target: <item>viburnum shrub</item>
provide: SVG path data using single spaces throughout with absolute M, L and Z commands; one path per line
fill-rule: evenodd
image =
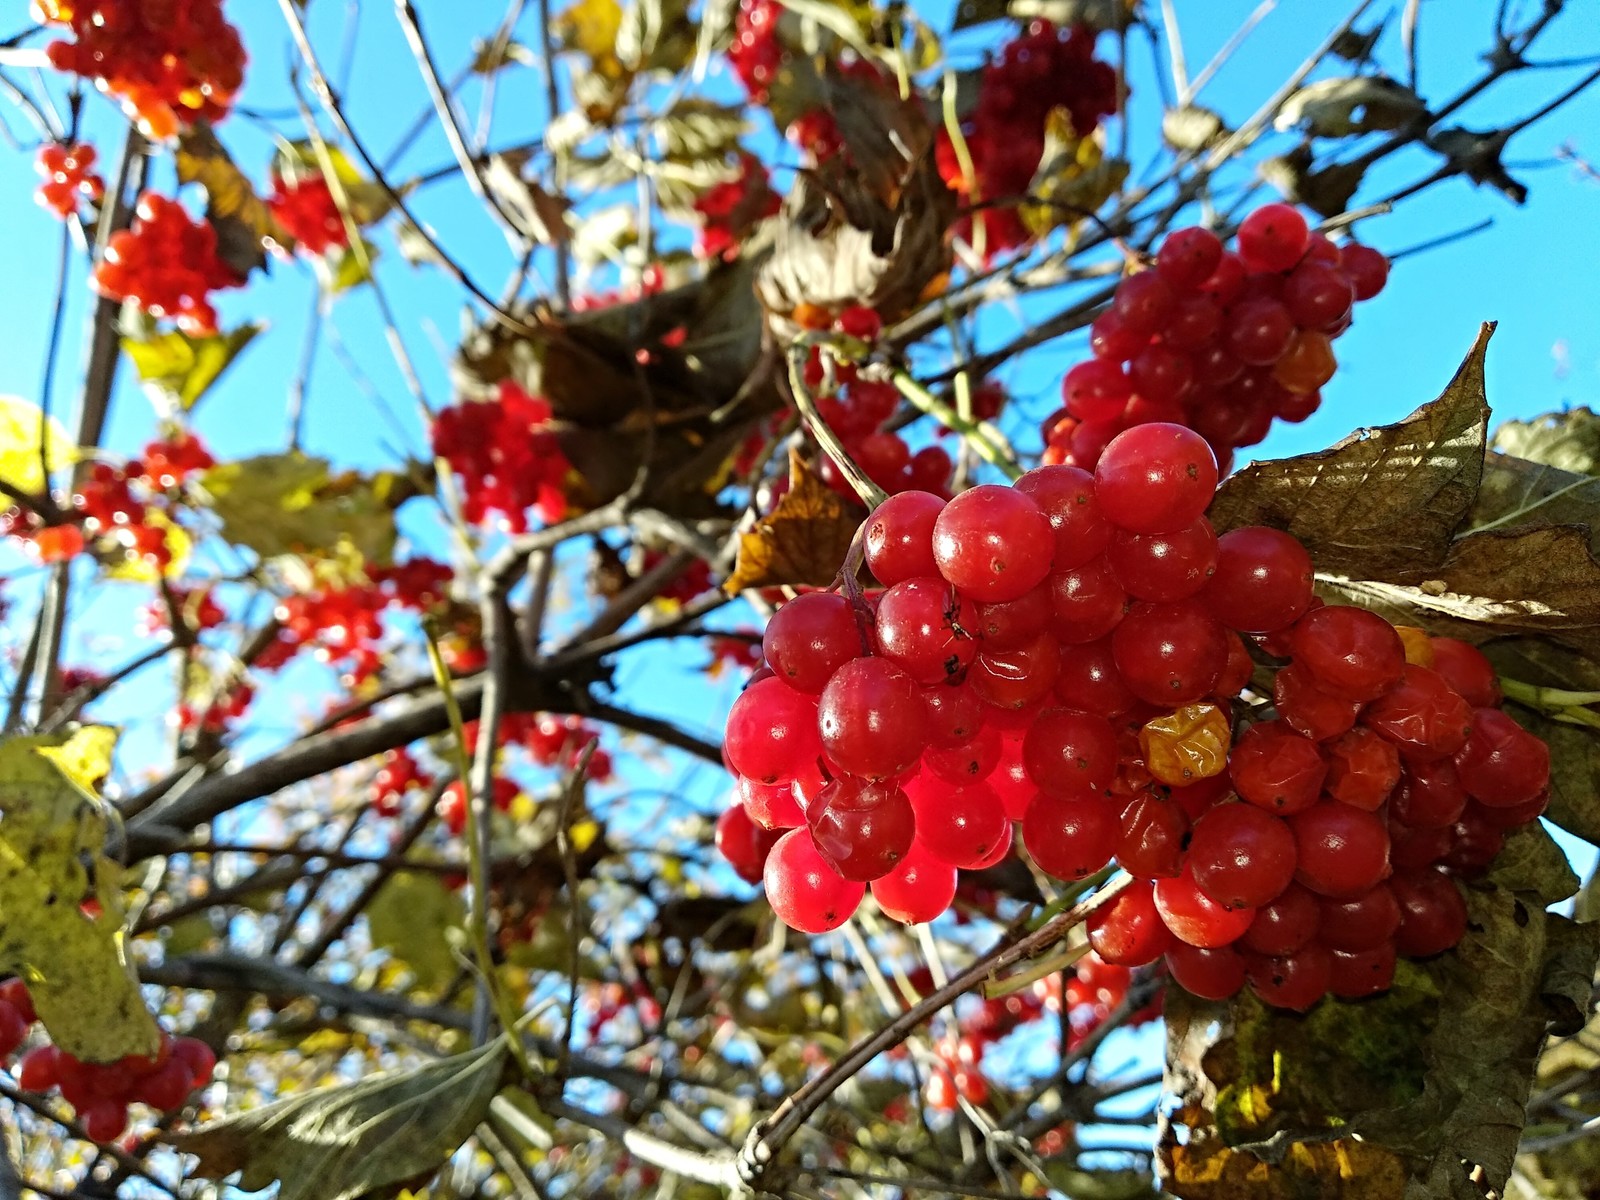
M 1204 515 L 1219 483 L 1216 459 L 1204 435 L 1183 424 L 1148 421 L 1112 437 L 1091 472 L 1066 463 L 1035 468 L 1008 487 L 983 483 L 950 499 L 915 490 L 890 497 L 858 532 L 864 561 L 884 590 L 804 594 L 779 607 L 762 643 L 770 672 L 736 701 L 725 732 L 728 761 L 741 777 L 735 834 L 718 837 L 742 875 L 753 879 L 762 852 L 767 896 L 783 921 L 808 934 L 838 928 L 871 891 L 887 916 L 920 924 L 943 914 L 955 894 L 957 874 L 1016 850 L 1064 884 L 1089 878 L 1115 859 L 1136 881 L 1091 927 L 1091 942 L 1106 961 L 1136 967 L 1164 959 L 1177 982 L 1210 999 L 1230 996 L 1246 983 L 1269 1005 L 1304 1010 L 1326 994 L 1359 997 L 1387 989 L 1396 959 L 1441 953 L 1465 933 L 1466 909 L 1453 880 L 1486 870 L 1507 831 L 1542 813 L 1549 783 L 1549 749 L 1498 709 L 1493 670 L 1474 648 L 1453 639 L 1405 638 L 1381 616 L 1355 607 L 1323 604 L 1313 593 L 1313 559 L 1289 533 L 1247 526 L 1217 536 Z M 1241 722 L 1228 715 L 1256 682 L 1253 657 L 1273 671 L 1274 684 Z M 1391 849 L 1423 829 L 1442 835 L 1396 862 Z M 1021 776 L 1001 782 L 1006 754 L 1016 754 Z M 1450 676 L 1407 659 L 1444 660 Z M 1279 232 L 1255 230 L 1267 255 Z M 769 844 L 756 830 L 788 831 Z

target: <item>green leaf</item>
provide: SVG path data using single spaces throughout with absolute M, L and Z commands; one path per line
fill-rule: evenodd
M 399 504 L 419 493 L 419 487 L 406 476 L 384 472 L 369 477 L 352 471 L 334 476 L 325 460 L 290 451 L 219 464 L 202 474 L 199 483 L 221 523 L 223 537 L 266 558 L 287 555 L 326 557 L 355 555 L 365 562 L 384 564 L 391 559 L 396 536 L 394 513 Z
M 460 894 L 446 887 L 436 875 L 404 870 L 392 876 L 373 899 L 365 913 L 373 946 L 388 951 L 411 968 L 422 988 L 432 991 L 441 987 L 453 977 L 459 965 L 449 935 L 464 928 L 465 910 Z
M 1492 449 L 1500 453 L 1580 475 L 1600 476 L 1600 416 L 1588 408 L 1578 408 L 1563 412 L 1546 414 L 1527 421 L 1507 420 L 1497 428 L 1490 444 Z
M 133 363 L 142 382 L 158 391 L 185 411 L 190 410 L 226 370 L 243 349 L 266 327 L 260 323 L 250 323 L 224 333 L 197 338 L 175 330 L 141 339 L 123 338 L 121 347 Z
M 45 464 L 51 472 L 78 461 L 78 454 L 65 430 L 54 417 L 46 419 L 40 407 L 18 397 L 0 395 L 0 479 L 26 494 L 37 495 L 46 488 Z
M 278 1200 L 346 1200 L 393 1195 L 397 1188 L 430 1178 L 466 1140 L 486 1115 L 503 1078 L 509 1052 L 504 1038 L 499 1038 L 478 1049 L 411 1070 L 377 1075 L 352 1084 L 322 1089 L 218 1120 L 171 1138 L 173 1149 L 199 1157 L 199 1176 L 220 1180 L 238 1173 L 240 1189 L 252 1193 L 279 1181 Z
M 103 856 L 108 816 L 91 791 L 109 770 L 116 732 L 104 727 L 85 727 L 69 735 L 15 737 L 0 743 L 0 972 L 15 972 L 25 979 L 39 1016 L 55 1044 L 85 1061 L 105 1062 L 156 1050 L 159 1032 L 142 999 L 120 926 L 121 907 L 117 865 Z M 80 906 L 98 900 L 103 915 L 92 920 Z
M 1356 579 L 1405 583 L 1432 579 L 1449 552 L 1453 536 L 1475 503 L 1482 471 L 1488 414 L 1484 388 L 1484 357 L 1493 325 L 1485 325 L 1468 357 L 1440 397 L 1395 425 L 1360 431 L 1325 451 L 1284 460 L 1256 463 L 1230 477 L 1220 489 L 1209 514 L 1219 532 L 1248 525 L 1267 525 L 1293 533 L 1309 550 L 1320 571 Z

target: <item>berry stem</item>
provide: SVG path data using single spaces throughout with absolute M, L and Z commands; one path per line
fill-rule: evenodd
M 981 991 L 985 998 L 998 998 L 1010 995 L 1028 988 L 1035 982 L 1063 969 L 1074 965 L 1090 951 L 1089 942 L 1083 942 L 1031 964 L 1026 970 L 1010 976 L 985 983 Z
M 1502 676 L 1499 683 L 1506 698 L 1533 709 L 1557 721 L 1600 729 L 1600 713 L 1595 713 L 1585 706 L 1600 703 L 1600 691 L 1578 691 L 1538 686 Z
M 899 391 L 918 410 L 933 417 L 947 428 L 959 434 L 986 461 L 1014 481 L 1023 474 L 1002 434 L 988 422 L 965 419 L 954 409 L 932 394 L 905 371 L 897 371 L 892 378 Z
M 821 416 L 804 382 L 803 367 L 805 357 L 813 343 L 811 339 L 801 338 L 790 347 L 787 357 L 788 376 L 793 397 L 807 429 L 844 474 L 861 500 L 872 510 L 888 499 L 888 493 L 871 481 L 848 453 L 837 435 Z

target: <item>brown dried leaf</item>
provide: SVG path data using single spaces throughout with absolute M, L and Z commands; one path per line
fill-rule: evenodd
M 860 513 L 826 485 L 793 449 L 790 456 L 790 487 L 773 512 L 758 522 L 753 530 L 741 535 L 734 572 L 722 586 L 731 596 L 748 588 L 793 585 L 825 586 L 838 575 L 860 522 Z
M 939 178 L 931 151 L 933 131 L 925 111 L 882 86 L 830 70 L 823 81 L 827 107 L 837 121 L 846 149 L 799 177 L 775 223 L 773 250 L 760 269 L 755 290 L 781 339 L 799 332 L 794 314 L 803 306 L 832 311 L 858 304 L 874 307 L 890 322 L 901 317 L 920 301 L 930 284 L 948 271 L 951 259 L 945 233 L 955 210 L 955 197 Z
M 1484 356 L 1494 325 L 1485 324 L 1470 354 L 1440 397 L 1395 425 L 1362 430 L 1325 451 L 1295 458 L 1254 464 L 1226 480 L 1209 513 L 1219 532 L 1247 525 L 1267 525 L 1293 532 L 1309 549 L 1320 571 L 1361 579 L 1407 583 L 1432 578 L 1450 550 L 1452 538 L 1476 500 L 1482 471 L 1488 412 L 1484 388 Z
M 217 232 L 217 255 L 243 280 L 251 271 L 266 266 L 265 240 L 289 241 L 268 208 L 205 121 L 181 133 L 175 157 L 179 183 L 199 182 L 207 194 L 207 219 Z

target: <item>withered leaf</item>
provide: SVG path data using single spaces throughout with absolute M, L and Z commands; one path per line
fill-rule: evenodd
M 723 586 L 730 596 L 748 588 L 787 585 L 825 586 L 837 576 L 861 521 L 861 512 L 824 484 L 796 451 L 790 450 L 790 487 L 773 512 L 760 520 L 752 530 L 741 535 L 734 571 Z
M 1432 578 L 1478 494 L 1489 415 L 1484 388 L 1484 356 L 1494 325 L 1486 324 L 1464 363 L 1439 398 L 1395 425 L 1360 431 L 1327 450 L 1290 459 L 1253 464 L 1225 481 L 1209 513 L 1219 532 L 1247 525 L 1269 525 L 1293 533 L 1310 551 L 1320 571 L 1358 579 L 1409 582 Z
M 1493 451 L 1485 456 L 1481 487 L 1468 521 L 1471 528 L 1488 526 L 1512 528 L 1533 524 L 1582 524 L 1591 526 L 1591 547 L 1600 542 L 1600 478 Z
M 492 155 L 483 175 L 485 184 L 498 201 L 499 209 L 523 236 L 539 244 L 558 245 L 569 239 L 566 215 L 569 206 L 566 200 L 549 192 L 536 182 L 525 177 L 523 171 L 531 154 L 523 152 Z
M 1512 420 L 1504 422 L 1497 428 L 1490 442 L 1491 449 L 1506 455 L 1581 475 L 1600 475 L 1600 416 L 1586 406 L 1561 412 L 1545 414 L 1528 421 Z
M 1288 153 L 1264 161 L 1259 168 L 1260 174 L 1290 202 L 1305 205 L 1322 216 L 1331 217 L 1344 212 L 1363 178 L 1365 167 L 1359 161 L 1348 163 L 1334 163 L 1318 168 L 1314 166 L 1315 157 L 1309 145 L 1301 145 Z
M 1365 75 L 1321 80 L 1302 87 L 1287 99 L 1280 109 L 1275 124 L 1280 131 L 1302 126 L 1311 136 L 1335 138 L 1382 130 L 1395 130 L 1427 112 L 1427 105 L 1414 91 L 1382 75 Z
M 217 232 L 217 254 L 241 279 L 266 264 L 265 240 L 288 241 L 287 236 L 206 122 L 200 122 L 181 133 L 175 157 L 179 183 L 199 182 L 207 194 L 207 220 Z
M 1461 127 L 1451 127 L 1430 136 L 1426 141 L 1429 146 L 1448 160 L 1451 167 L 1468 177 L 1474 184 L 1491 186 L 1519 205 L 1527 201 L 1528 188 L 1512 177 L 1502 163 L 1502 155 L 1509 139 L 1511 130 L 1472 131 Z
M 795 335 L 801 327 L 794 317 L 804 307 L 833 311 L 856 304 L 875 307 L 888 322 L 899 319 L 922 299 L 931 284 L 947 272 L 952 258 L 945 234 L 955 211 L 955 197 L 939 177 L 931 150 L 934 132 L 925 111 L 884 86 L 830 69 L 823 81 L 828 110 L 834 117 L 847 149 L 799 177 L 774 225 L 773 249 L 757 275 L 756 292 L 780 339 Z

